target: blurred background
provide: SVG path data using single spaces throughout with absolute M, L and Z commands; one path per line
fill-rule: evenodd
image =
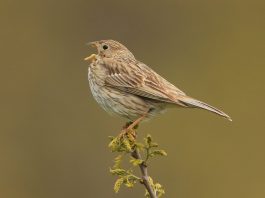
M 139 185 L 133 189 L 122 188 L 118 195 L 113 192 L 114 177 L 108 173 L 114 156 L 107 147 L 109 135 L 117 135 L 125 121 L 119 118 L 111 117 L 100 108 L 92 97 L 87 80 L 87 63 L 82 59 L 95 51 L 84 44 L 90 41 L 105 39 L 115 39 L 126 45 L 134 55 L 188 94 L 223 110 L 233 118 L 232 123 L 215 115 L 201 110 L 171 109 L 165 114 L 141 125 L 139 132 L 141 137 L 149 133 L 169 155 L 165 158 L 154 160 L 149 170 L 151 176 L 166 187 L 166 197 L 199 198 L 265 198 L 265 110 L 264 106 L 265 94 L 264 66 L 265 62 L 265 2 L 261 0 L 245 1 L 177 0 L 173 1 L 100 1 L 78 0 L 73 1 L 31 0 L 0 0 L 0 6 L 1 99 L 0 152 L 0 198 L 34 198 L 133 197 L 143 197 L 144 189 Z

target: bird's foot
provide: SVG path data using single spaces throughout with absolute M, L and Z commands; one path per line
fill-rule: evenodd
M 135 122 L 129 121 L 121 128 L 124 129 L 128 129 L 128 128 L 133 129 L 137 129 L 139 126 L 139 124 L 134 125 L 133 128 L 131 127 L 130 126 Z
M 126 129 L 134 122 L 131 121 L 130 121 L 126 122 L 126 123 L 122 128 L 122 129 Z
M 127 139 L 131 141 L 131 142 L 135 142 L 136 138 L 136 131 L 134 130 L 123 129 L 118 136 L 118 139 L 122 140 L 123 139 Z
M 118 136 L 119 139 L 123 139 L 126 138 L 133 142 L 135 142 L 136 137 L 136 133 L 135 129 L 139 128 L 138 127 L 138 125 L 133 125 L 135 126 L 131 127 L 133 123 L 133 122 L 130 121 L 128 122 L 124 125 L 122 130 Z

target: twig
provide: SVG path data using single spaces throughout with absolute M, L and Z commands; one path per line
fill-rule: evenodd
M 116 137 L 110 137 L 111 141 L 109 144 L 111 151 L 114 152 L 122 153 L 115 158 L 113 168 L 110 169 L 110 172 L 114 175 L 119 176 L 114 185 L 114 191 L 117 193 L 122 185 L 131 188 L 137 183 L 143 184 L 145 188 L 145 197 L 152 198 L 156 198 L 160 197 L 166 193 L 162 185 L 156 182 L 156 184 L 153 180 L 148 174 L 147 167 L 147 160 L 154 157 L 159 156 L 165 156 L 167 155 L 165 151 L 157 148 L 158 144 L 153 141 L 150 135 L 147 135 L 144 139 L 144 143 L 136 142 L 137 133 L 136 133 L 135 128 L 128 131 L 124 131 Z M 132 159 L 131 158 L 130 163 L 134 166 L 139 166 L 141 174 L 141 176 L 137 176 L 134 174 L 132 169 L 126 170 L 121 167 L 122 158 L 122 154 L 126 154 L 126 153 L 131 155 Z M 144 153 L 143 159 L 141 156 L 141 151 Z
M 139 166 L 141 171 L 142 177 L 143 182 L 142 182 L 149 194 L 151 198 L 157 198 L 157 196 L 154 190 L 151 186 L 149 182 L 149 178 L 147 170 L 147 166 L 146 166 L 145 162 L 142 162 Z M 138 149 L 136 147 L 133 152 L 132 151 L 131 156 L 135 158 L 136 159 L 142 160 L 141 156 Z

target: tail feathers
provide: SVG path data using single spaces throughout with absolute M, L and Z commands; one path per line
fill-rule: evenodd
M 179 102 L 180 102 L 186 106 L 188 107 L 192 107 L 204 109 L 210 111 L 219 115 L 223 117 L 228 119 L 228 120 L 232 121 L 232 119 L 226 114 L 220 110 L 203 102 L 200 101 L 187 96 L 183 96 L 185 97 L 178 98 Z

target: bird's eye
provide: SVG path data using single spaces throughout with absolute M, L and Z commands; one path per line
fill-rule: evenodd
M 108 47 L 107 45 L 103 45 L 103 49 L 105 50 L 109 48 Z

